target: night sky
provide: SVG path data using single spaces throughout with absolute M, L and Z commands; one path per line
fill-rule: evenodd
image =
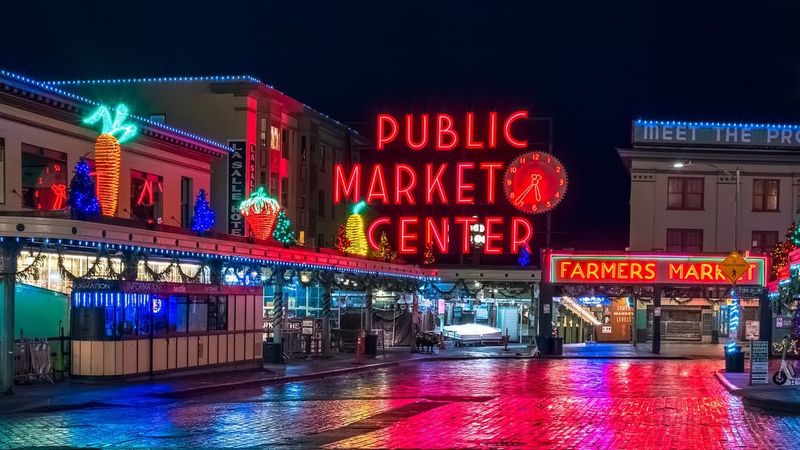
M 591 1 L 474 3 L 464 2 L 311 2 L 215 2 L 210 8 L 193 1 L 187 9 L 162 2 L 111 3 L 63 2 L 48 9 L 27 1 L 4 5 L 0 67 L 40 79 L 61 79 L 183 75 L 250 74 L 371 136 L 376 111 L 484 111 L 490 108 L 529 109 L 532 115 L 553 116 L 555 132 L 555 154 L 567 165 L 571 184 L 565 200 L 553 216 L 553 230 L 559 233 L 558 246 L 588 249 L 622 249 L 627 245 L 629 177 L 614 148 L 630 144 L 630 121 L 635 118 L 737 121 L 800 121 L 795 110 L 800 96 L 800 7 L 793 1 L 764 1 L 737 8 L 730 2 L 603 2 Z

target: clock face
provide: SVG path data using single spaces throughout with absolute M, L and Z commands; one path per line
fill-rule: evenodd
M 553 156 L 547 153 L 534 151 L 519 156 L 508 165 L 503 182 L 506 197 L 511 204 L 521 211 L 532 214 L 544 213 L 551 210 L 560 203 L 564 196 L 567 188 L 567 176 L 563 164 Z

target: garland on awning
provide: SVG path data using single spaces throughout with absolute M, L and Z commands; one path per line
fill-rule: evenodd
M 16 272 L 16 280 L 22 282 L 34 280 L 38 280 L 40 276 L 41 268 L 46 259 L 46 255 L 44 255 L 41 250 L 34 258 L 31 264 L 25 268 Z M 33 257 L 33 252 L 29 255 Z

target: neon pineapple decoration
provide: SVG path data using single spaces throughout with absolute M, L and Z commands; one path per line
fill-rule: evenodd
M 240 204 L 240 212 L 244 217 L 252 232 L 253 236 L 257 239 L 265 240 L 269 239 L 272 235 L 280 209 L 279 203 L 274 199 L 268 196 L 265 191 L 262 185 L 247 199 Z

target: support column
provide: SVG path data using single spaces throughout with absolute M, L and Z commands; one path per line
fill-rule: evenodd
M 365 322 L 365 329 L 368 335 L 372 331 L 373 317 L 373 293 L 372 289 L 368 287 L 365 294 L 366 317 Z
M 283 304 L 284 269 L 276 269 L 277 271 L 274 277 L 273 314 L 273 343 L 282 343 L 282 329 L 284 313 Z
M 655 285 L 653 288 L 653 304 L 654 308 L 653 317 L 653 329 L 652 352 L 654 354 L 659 354 L 661 347 L 661 332 L 660 328 L 661 318 L 661 301 L 663 286 L 659 285 Z
M 323 291 L 322 302 L 322 356 L 330 356 L 331 346 L 331 328 L 330 324 L 332 299 L 332 276 L 323 276 L 321 279 Z
M 20 246 L 17 242 L 4 242 L 0 247 L 0 284 L 2 284 L 2 293 L 0 298 L 2 318 L 0 316 L 0 394 L 13 394 L 14 358 L 14 348 L 15 326 L 14 322 L 15 310 L 15 292 L 17 265 L 17 258 L 19 254 Z
M 537 337 L 539 337 L 541 342 L 552 337 L 552 307 L 554 291 L 554 287 L 551 283 L 543 282 L 540 285 L 538 315 L 538 332 Z
M 772 337 L 772 325 L 773 321 L 768 294 L 765 289 L 759 296 L 759 340 L 769 341 L 768 347 L 771 348 Z

